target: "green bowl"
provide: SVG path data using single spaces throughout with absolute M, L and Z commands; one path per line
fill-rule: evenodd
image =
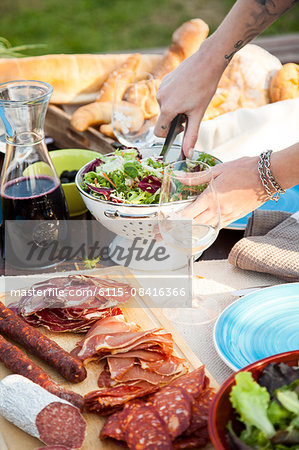
M 99 153 L 95 151 L 83 149 L 62 149 L 49 152 L 53 164 L 59 178 L 63 170 L 78 170 L 85 164 L 99 156 Z M 76 186 L 75 182 L 70 183 L 63 183 L 62 186 L 68 207 L 70 216 L 73 217 L 85 213 L 87 209 Z

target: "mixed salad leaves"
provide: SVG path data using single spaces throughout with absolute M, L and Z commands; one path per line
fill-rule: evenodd
M 299 367 L 291 367 L 283 363 L 271 363 L 262 372 L 257 383 L 250 372 L 239 372 L 235 378 L 236 383 L 232 388 L 230 395 L 230 401 L 238 417 L 237 427 L 239 432 L 233 429 L 232 421 L 228 425 L 228 439 L 232 448 L 243 450 L 257 449 L 266 450 L 299 450 Z M 238 426 L 240 421 L 242 427 Z
M 122 203 L 139 205 L 144 204 L 155 204 L 159 202 L 160 189 L 162 182 L 164 169 L 166 165 L 160 157 L 150 157 L 143 159 L 139 152 L 136 148 L 119 148 L 111 155 L 102 155 L 94 161 L 87 165 L 82 173 L 83 179 L 81 186 L 83 190 L 93 196 L 102 200 L 111 201 L 115 203 Z M 210 155 L 206 153 L 201 153 L 198 159 L 199 163 L 204 162 L 212 167 L 216 164 L 215 159 Z

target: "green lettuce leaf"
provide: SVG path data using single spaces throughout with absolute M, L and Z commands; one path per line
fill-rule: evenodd
M 249 430 L 253 426 L 264 433 L 266 437 L 270 438 L 275 434 L 275 430 L 267 415 L 267 411 L 270 401 L 270 396 L 266 388 L 262 387 L 256 382 L 254 380 L 250 372 L 240 372 L 235 376 L 236 385 L 233 386 L 230 395 L 230 399 L 233 406 L 239 415 L 241 420 Z

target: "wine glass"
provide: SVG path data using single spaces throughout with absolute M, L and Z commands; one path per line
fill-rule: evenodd
M 158 216 L 158 222 L 160 233 L 166 244 L 187 256 L 188 263 L 189 291 L 184 300 L 175 298 L 167 302 L 163 311 L 169 319 L 176 323 L 195 324 L 204 324 L 213 320 L 219 315 L 219 309 L 216 300 L 200 298 L 193 290 L 194 281 L 193 274 L 194 256 L 207 249 L 215 240 L 218 234 L 220 226 L 220 209 L 211 168 L 203 162 L 188 160 L 172 163 L 165 168 L 161 189 Z M 194 219 L 188 217 L 188 209 L 197 199 L 201 201 L 198 207 L 198 216 Z
M 159 112 L 159 107 L 156 96 L 158 86 L 156 81 L 151 74 L 145 74 L 142 80 L 129 83 L 125 80 L 123 75 L 119 75 L 116 81 L 112 111 L 112 127 L 115 135 L 119 142 L 125 146 L 141 148 L 150 146 L 155 141 L 154 128 Z

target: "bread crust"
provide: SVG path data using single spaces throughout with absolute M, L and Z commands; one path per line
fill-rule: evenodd
M 241 108 L 255 108 L 270 103 L 269 92 L 270 82 L 273 76 L 281 67 L 280 60 L 262 48 L 252 44 L 248 44 L 237 53 L 236 53 L 224 72 L 219 82 L 216 92 L 211 101 L 204 115 L 204 120 L 208 120 L 228 112 Z
M 97 101 L 102 102 L 113 102 L 114 100 L 119 101 L 121 100 L 126 89 L 128 84 L 134 81 L 136 77 L 137 72 L 141 59 L 141 55 L 137 53 L 129 56 L 126 61 L 122 64 L 117 69 L 110 73 L 107 79 L 104 83 L 100 91 Z M 118 89 L 117 95 L 118 96 L 114 98 L 117 81 L 119 76 L 121 77 L 122 83 L 122 89 Z
M 208 35 L 209 31 L 209 27 L 203 20 L 196 18 L 197 19 L 192 19 L 184 23 L 176 30 L 174 32 L 172 36 L 172 44 L 166 51 L 154 70 L 153 74 L 154 78 L 161 80 L 164 76 L 173 70 L 185 59 L 190 56 L 196 51 L 197 51 L 202 43 Z
M 291 99 L 299 97 L 299 65 L 294 63 L 288 63 L 283 65 L 281 69 L 274 75 L 271 81 L 269 90 L 271 102 L 275 102 L 283 100 Z
M 75 54 L 71 55 L 64 54 L 46 55 L 34 57 L 16 58 L 0 58 L 0 83 L 15 80 L 37 80 L 49 83 L 53 88 L 53 93 L 49 102 L 56 104 L 77 104 L 95 101 L 99 93 L 101 87 L 111 72 L 112 72 L 125 62 L 131 54 Z M 145 72 L 152 72 L 157 64 L 161 60 L 161 55 L 153 54 L 143 54 L 141 58 L 137 73 L 137 78 L 142 78 Z

